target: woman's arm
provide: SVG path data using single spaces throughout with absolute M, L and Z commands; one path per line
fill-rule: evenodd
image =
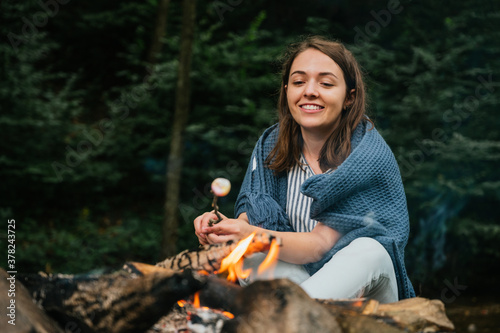
M 320 222 L 319 222 L 311 232 L 270 232 L 277 237 L 281 238 L 283 245 L 280 249 L 280 253 L 279 258 L 286 262 L 297 264 L 306 264 L 319 261 L 336 243 L 341 238 L 341 234 L 337 231 Z
M 341 233 L 319 222 L 311 232 L 283 232 L 271 231 L 250 225 L 245 212 L 236 219 L 225 219 L 211 227 L 205 226 L 200 229 L 206 236 L 207 242 L 212 243 L 216 243 L 225 242 L 231 240 L 238 240 L 248 236 L 253 232 L 268 232 L 282 240 L 282 245 L 280 249 L 279 259 L 289 263 L 300 264 L 305 264 L 319 261 L 335 244 L 341 237 Z

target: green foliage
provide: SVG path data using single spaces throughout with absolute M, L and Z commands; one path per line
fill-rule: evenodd
M 59 271 L 73 271 L 113 264 L 133 252 L 142 253 L 141 258 L 153 258 L 156 252 L 149 245 L 158 244 L 160 220 L 153 218 L 144 233 L 144 239 L 140 237 L 138 215 L 131 217 L 123 226 L 100 233 L 95 224 L 79 219 L 79 212 L 85 207 L 91 207 L 96 221 L 121 220 L 123 208 L 128 206 L 132 211 L 145 211 L 149 208 L 137 207 L 137 199 L 147 192 L 141 184 L 142 161 L 134 158 L 135 149 L 139 144 L 129 146 L 130 134 L 134 124 L 124 112 L 124 107 L 131 114 L 139 99 L 148 99 L 147 95 L 140 94 L 153 84 L 158 75 L 156 69 L 146 76 L 149 80 L 130 83 L 113 99 L 108 96 L 111 111 L 102 114 L 101 110 L 108 102 L 96 105 L 93 99 L 99 98 L 90 79 L 88 88 L 83 88 L 84 75 L 64 70 L 67 63 L 56 61 L 58 52 L 70 51 L 76 44 L 63 48 L 46 33 L 65 18 L 61 7 L 59 15 L 47 20 L 46 24 L 31 30 L 27 28 L 39 21 L 27 22 L 40 13 L 39 3 L 33 1 L 23 4 L 3 3 L 1 16 L 6 19 L 1 28 L 1 35 L 11 37 L 12 44 L 0 44 L 2 59 L 0 75 L 0 130 L 7 139 L 0 141 L 0 178 L 6 191 L 2 192 L 1 206 L 2 218 L 15 218 L 20 231 L 17 235 L 18 249 L 17 264 L 29 271 L 51 267 Z M 118 197 L 119 189 L 128 186 L 132 189 L 123 202 Z M 86 244 L 81 235 L 94 238 L 95 242 Z M 110 241 L 114 236 L 118 236 L 117 243 Z M 153 235 L 149 229 L 155 230 Z
M 17 269 L 24 272 L 35 271 L 78 273 L 86 272 L 96 269 L 119 268 L 126 261 L 136 261 L 153 263 L 161 260 L 158 256 L 161 231 L 159 227 L 161 221 L 155 221 L 158 217 L 153 216 L 140 219 L 132 217 L 116 221 L 105 220 L 97 223 L 90 218 L 88 209 L 84 209 L 78 219 L 51 223 L 47 226 L 38 226 L 36 221 L 29 219 L 18 223 L 19 229 L 16 235 L 18 240 L 17 251 Z M 65 222 L 69 225 L 61 225 Z
M 17 12 L 30 11 L 36 9 L 33 5 L 4 3 L 2 15 L 7 19 L 0 29 L 3 36 L 9 36 L 11 44 L 1 44 L 2 63 L 0 74 L 0 103 L 2 110 L 0 117 L 0 130 L 6 139 L 0 141 L 0 166 L 3 186 L 9 189 L 9 195 L 3 198 L 2 207 L 15 209 L 16 213 L 23 214 L 17 209 L 26 202 L 39 202 L 31 207 L 35 214 L 40 214 L 45 210 L 43 206 L 49 202 L 53 193 L 53 184 L 57 182 L 51 162 L 65 157 L 65 141 L 79 128 L 74 122 L 82 110 L 80 106 L 81 92 L 73 88 L 75 75 L 52 71 L 47 67 L 39 65 L 47 59 L 47 54 L 59 48 L 58 44 L 48 39 L 45 33 L 34 30 L 27 34 L 25 26 L 29 24 L 18 19 Z

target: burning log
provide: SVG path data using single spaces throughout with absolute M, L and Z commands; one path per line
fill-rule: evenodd
M 204 287 L 200 290 L 199 298 L 202 305 L 207 307 L 226 310 L 232 313 L 236 307 L 237 309 L 237 297 L 241 292 L 242 288 L 238 285 L 231 282 L 227 280 L 219 278 L 215 276 L 210 276 L 207 280 L 207 282 Z
M 309 297 L 299 286 L 287 279 L 276 279 L 278 280 L 257 281 L 242 290 L 237 296 L 234 309 L 228 311 L 235 313 L 235 318 L 225 323 L 223 331 L 229 333 L 233 332 L 244 333 L 263 332 L 274 333 L 286 332 L 290 333 L 309 332 L 322 332 L 341 333 L 342 331 L 339 325 L 326 308 Z
M 219 270 L 222 260 L 228 256 L 237 246 L 237 243 L 230 241 L 226 243 L 206 245 L 194 250 L 186 250 L 173 257 L 168 258 L 165 260 L 156 264 L 156 266 L 168 269 L 175 272 L 181 271 L 185 269 L 190 269 L 198 271 L 205 271 L 209 273 L 213 273 Z M 269 250 L 273 240 L 279 244 L 280 242 L 277 238 L 267 233 L 259 233 L 254 236 L 244 255 L 250 255 L 257 252 L 263 252 Z
M 206 278 L 203 288 L 199 290 L 199 298 L 202 305 L 208 307 L 218 309 L 233 309 L 236 307 L 235 300 L 236 296 L 240 293 L 242 288 L 239 285 L 215 275 L 208 275 Z M 145 275 L 166 270 L 157 266 L 134 262 L 125 264 L 124 267 L 127 271 L 142 275 Z
M 45 311 L 34 303 L 28 290 L 21 284 L 14 280 L 0 267 L 0 289 L 2 293 L 0 296 L 0 307 L 3 311 L 2 318 L 0 321 L 0 332 L 21 333 L 29 332 L 46 333 L 62 333 L 63 331 L 52 318 L 49 317 Z M 13 298 L 7 297 L 10 289 L 15 295 Z M 7 316 L 4 315 L 7 310 Z
M 64 326 L 71 323 L 85 333 L 104 332 L 108 333 L 121 332 L 144 332 L 160 319 L 179 299 L 186 298 L 198 290 L 204 285 L 206 278 L 188 271 L 173 274 L 165 270 L 159 270 L 153 273 L 142 276 L 134 276 L 123 271 L 100 276 L 75 276 L 58 274 L 49 276 L 41 274 L 28 276 L 23 276 L 20 280 L 30 291 L 34 300 L 38 303 L 55 319 Z

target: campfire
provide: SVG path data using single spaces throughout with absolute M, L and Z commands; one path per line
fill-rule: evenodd
M 256 252 L 249 248 L 256 233 L 253 233 L 239 242 L 234 250 L 226 257 L 222 260 L 219 272 L 220 273 L 228 272 L 227 280 L 234 282 L 238 279 L 236 278 L 245 279 L 251 274 L 251 269 L 243 270 L 243 260 L 246 255 Z M 275 265 L 279 254 L 279 243 L 276 238 L 272 238 L 268 253 L 266 257 L 259 267 L 258 270 L 259 275 L 267 270 L 271 270 Z
M 447 319 L 442 301 L 422 298 L 409 299 L 390 304 L 381 304 L 371 299 L 341 300 L 312 300 L 299 286 L 287 279 L 272 279 L 254 282 L 245 287 L 239 286 L 238 279 L 244 279 L 252 273 L 243 267 L 244 258 L 258 252 L 267 252 L 266 258 L 258 268 L 258 275 L 266 272 L 277 262 L 280 240 L 267 233 L 256 233 L 238 242 L 208 245 L 197 249 L 184 251 L 155 265 L 134 262 L 125 264 L 122 269 L 112 273 L 96 276 L 48 275 L 42 274 L 19 276 L 18 280 L 28 289 L 19 287 L 18 309 L 18 317 L 28 318 L 25 322 L 33 332 L 62 332 L 67 331 L 88 333 L 191 332 L 334 332 L 434 332 L 453 331 L 453 324 Z M 35 306 L 31 298 L 40 306 Z
M 277 261 L 280 244 L 279 240 L 269 235 L 259 235 L 256 239 L 256 233 L 252 233 L 251 235 L 239 241 L 231 252 L 220 261 L 220 268 L 212 271 L 202 270 L 198 271 L 200 274 L 217 276 L 230 282 L 237 283 L 238 279 L 247 279 L 253 271 L 250 269 L 243 269 L 244 261 L 245 257 L 257 252 L 268 250 L 266 257 L 259 266 L 257 270 L 257 274 L 264 274 L 267 270 L 271 272 Z M 187 322 L 183 323 L 191 332 L 220 332 L 225 321 L 234 319 L 235 315 L 223 309 L 218 309 L 200 305 L 200 291 L 197 291 L 190 300 L 181 300 L 176 303 L 184 314 Z M 171 331 L 171 329 L 166 329 L 171 321 L 171 318 L 166 317 L 149 332 L 164 332 Z M 165 266 L 165 263 L 160 263 L 159 266 Z M 175 329 L 179 332 L 179 327 Z M 174 315 L 178 317 L 178 313 Z
M 186 326 L 188 332 L 220 332 L 224 322 L 232 319 L 236 316 L 230 312 L 221 309 L 211 308 L 207 306 L 201 306 L 200 297 L 200 291 L 197 291 L 190 300 L 180 300 L 176 303 L 179 308 L 173 316 L 179 317 L 179 313 L 185 314 L 185 321 L 181 321 L 180 326 Z M 243 269 L 244 258 L 250 254 L 267 247 L 262 247 L 262 242 L 256 242 L 252 243 L 257 233 L 253 233 L 237 243 L 236 247 L 225 257 L 221 261 L 219 270 L 215 270 L 211 273 L 205 270 L 198 271 L 200 274 L 207 275 L 213 274 L 234 283 L 239 279 L 246 279 L 251 273 L 251 269 Z M 279 252 L 280 242 L 275 238 L 270 238 L 269 252 L 258 268 L 258 273 L 261 274 L 267 271 L 271 271 L 277 260 Z M 167 316 L 153 327 L 149 332 L 167 332 L 172 331 L 171 326 L 172 319 Z M 176 327 L 174 331 L 180 331 L 184 327 Z

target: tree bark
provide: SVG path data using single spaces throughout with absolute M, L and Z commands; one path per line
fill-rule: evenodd
M 181 42 L 179 66 L 177 83 L 175 112 L 171 134 L 171 139 L 170 152 L 168 157 L 166 178 L 167 182 L 166 189 L 165 218 L 163 226 L 162 249 L 162 255 L 165 257 L 170 256 L 176 253 L 176 244 L 178 236 L 178 212 L 183 154 L 183 135 L 187 122 L 190 105 L 190 81 L 189 77 L 191 69 L 192 52 L 194 37 L 196 10 L 196 0 L 183 0 L 183 24 L 181 36 Z
M 148 63 L 152 64 L 156 64 L 158 57 L 161 52 L 163 45 L 162 39 L 165 37 L 166 33 L 167 21 L 167 17 L 170 0 L 159 0 L 158 3 L 157 16 L 154 30 L 150 48 L 148 53 L 147 58 Z

